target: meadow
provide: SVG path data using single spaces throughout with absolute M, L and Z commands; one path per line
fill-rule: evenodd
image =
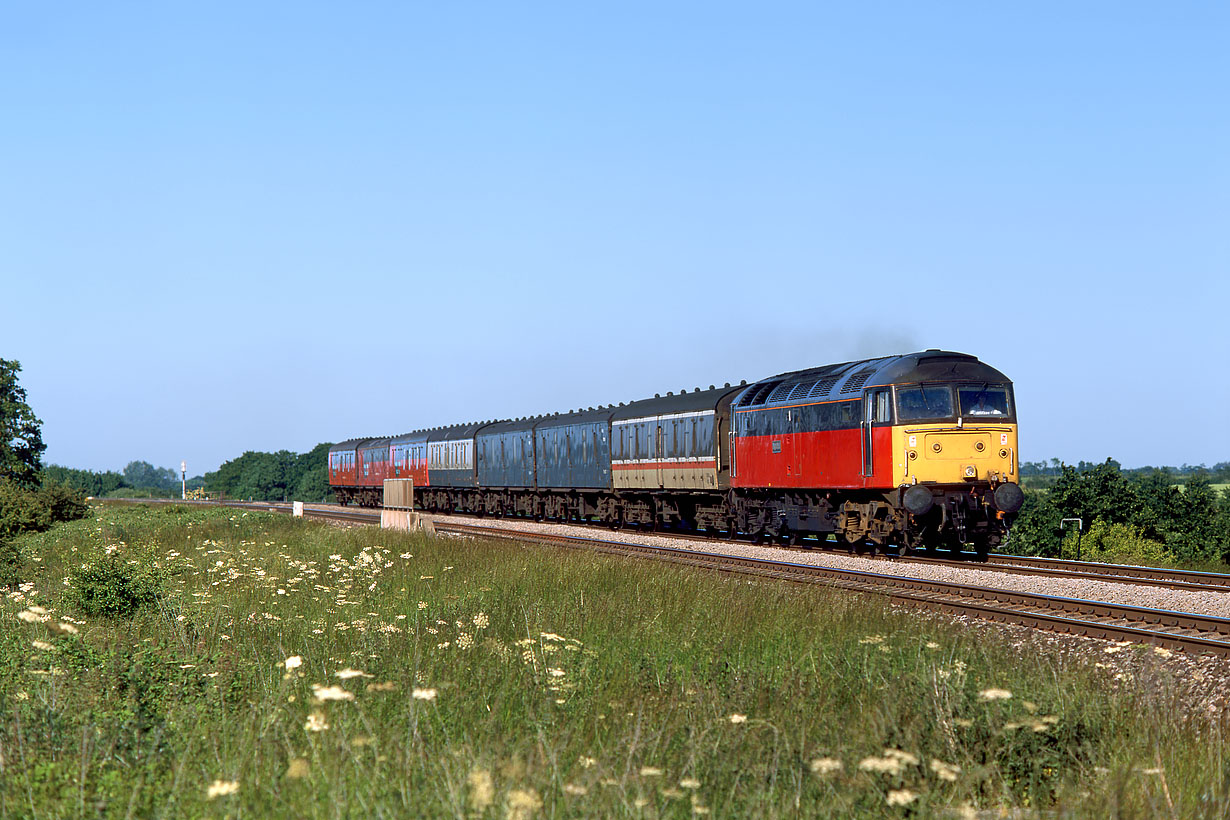
M 912 614 L 851 594 L 507 543 L 337 527 L 265 513 L 215 509 L 108 505 L 84 519 L 20 541 L 23 581 L 4 598 L 0 641 L 0 818 L 153 817 L 638 817 L 1224 817 L 1230 814 L 1230 765 L 1225 752 L 1227 719 L 1185 703 L 1166 653 L 1130 645 L 1105 649 L 1138 655 L 1140 675 L 1116 678 L 1098 661 Z

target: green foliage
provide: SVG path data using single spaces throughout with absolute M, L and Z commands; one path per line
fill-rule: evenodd
M 1059 556 L 1061 540 L 1074 534 L 1060 531 L 1061 518 L 1080 518 L 1086 542 L 1097 522 L 1101 522 L 1100 534 L 1109 544 L 1103 552 L 1106 560 L 1145 561 L 1149 555 L 1158 560 L 1205 567 L 1220 561 L 1230 562 L 1230 503 L 1225 492 L 1219 494 L 1205 471 L 1185 466 L 1186 487 L 1177 486 L 1178 473 L 1168 468 L 1124 473 L 1112 459 L 1101 464 L 1072 466 L 1058 463 L 1057 473 L 1049 475 L 1052 485 L 1049 490 L 1026 488 L 1026 502 L 1012 529 L 1009 550 L 1023 554 Z M 1064 557 L 1075 554 L 1074 541 L 1063 547 Z
M 124 476 L 114 471 L 99 472 L 69 468 L 58 465 L 51 465 L 43 469 L 43 484 L 54 483 L 64 484 L 74 487 L 88 496 L 99 498 L 126 486 Z
M 1080 534 L 1080 556 L 1082 560 L 1150 566 L 1161 566 L 1173 559 L 1162 543 L 1144 537 L 1140 528 L 1120 523 L 1110 524 L 1098 518 L 1087 532 Z M 1063 543 L 1062 555 L 1066 558 L 1074 558 L 1078 555 L 1077 542 L 1077 533 L 1071 532 Z
M 285 450 L 272 453 L 248 451 L 238 458 L 226 462 L 215 472 L 204 476 L 204 485 L 207 490 L 223 493 L 224 497 L 270 501 L 304 500 L 309 501 L 325 500 L 328 495 L 327 468 L 327 454 L 331 443 L 321 443 L 307 453 L 297 455 Z
M 80 519 L 88 512 L 88 508 L 78 492 L 66 486 L 53 484 L 34 490 L 8 479 L 0 478 L 0 585 L 11 585 L 19 580 L 21 557 L 15 541 L 16 537 L 24 533 L 46 531 L 56 523 Z
M 73 603 L 85 614 L 91 616 L 127 617 L 155 604 L 161 593 L 161 579 L 158 573 L 136 562 L 131 561 L 118 552 L 112 552 L 71 570 L 70 575 Z
M 1006 550 L 1015 554 L 1050 557 L 1058 557 L 1062 542 L 1061 521 L 1063 516 L 1050 498 L 1048 493 L 1041 491 L 1024 489 L 1025 500 L 1021 510 L 1011 528 L 1009 540 L 1005 545 Z
M 46 448 L 41 438 L 41 423 L 26 402 L 26 390 L 18 385 L 17 374 L 21 369 L 20 362 L 0 359 L 0 477 L 24 486 L 31 487 L 38 486 L 42 455 Z
M 132 461 L 124 468 L 123 475 L 125 483 L 132 488 L 152 490 L 167 494 L 175 493 L 177 496 L 181 488 L 180 473 L 168 468 L 157 468 L 145 461 Z

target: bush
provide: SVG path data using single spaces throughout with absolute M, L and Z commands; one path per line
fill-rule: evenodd
M 1081 559 L 1110 563 L 1156 565 L 1168 563 L 1169 556 L 1164 545 L 1144 537 L 1139 528 L 1124 524 L 1112 524 L 1097 518 L 1081 539 Z M 1063 556 L 1075 559 L 1077 553 L 1076 534 L 1072 533 L 1064 541 Z
M 161 594 L 161 578 L 151 570 L 130 562 L 116 553 L 110 553 L 71 571 L 75 602 L 85 614 L 95 616 L 126 617 L 156 603 Z

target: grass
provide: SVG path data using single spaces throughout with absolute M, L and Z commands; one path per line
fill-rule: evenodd
M 1142 679 L 1116 682 L 1091 662 L 1069 661 L 1043 647 L 985 638 L 851 595 L 518 545 L 337 528 L 269 514 L 199 509 L 106 506 L 89 519 L 21 540 L 26 584 L 6 598 L 0 618 L 0 817 L 276 817 L 959 817 L 1010 809 L 1063 817 L 1223 817 L 1229 810 L 1224 718 L 1187 709 L 1164 659 L 1140 648 Z M 133 615 L 85 617 L 81 602 L 120 599 L 153 584 L 162 594 L 132 602 Z M 137 586 L 113 581 L 128 566 Z

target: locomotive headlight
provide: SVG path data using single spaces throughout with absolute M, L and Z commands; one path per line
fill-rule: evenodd
M 977 441 L 974 446 L 976 451 L 981 452 L 985 449 L 985 444 L 981 441 Z
M 908 453 L 908 458 L 913 460 L 917 459 L 917 451 L 911 449 Z
M 932 446 L 933 451 L 937 453 L 942 452 L 942 447 L 939 442 L 935 442 Z
M 999 457 L 1002 458 L 1007 458 L 1008 456 L 1008 450 L 1006 449 L 1001 449 L 999 452 Z
M 977 470 L 975 465 L 967 465 L 964 469 L 964 478 L 977 478 Z

